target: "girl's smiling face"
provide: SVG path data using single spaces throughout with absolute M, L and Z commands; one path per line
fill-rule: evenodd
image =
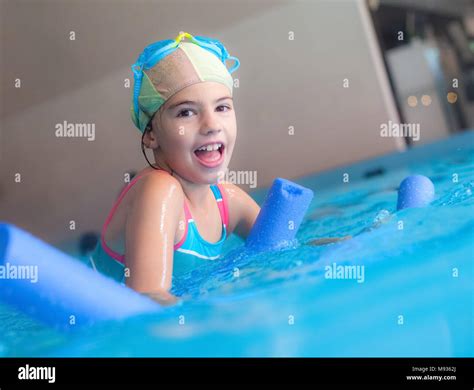
M 230 92 L 225 85 L 215 82 L 204 82 L 191 85 L 177 93 L 167 101 L 153 117 L 153 131 L 145 136 L 146 144 L 154 150 L 156 160 L 165 162 L 174 172 L 187 181 L 199 184 L 214 184 L 226 170 L 230 161 L 235 143 L 237 128 L 234 107 Z

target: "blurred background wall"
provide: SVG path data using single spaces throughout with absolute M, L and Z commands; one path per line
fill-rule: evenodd
M 230 54 L 239 57 L 242 66 L 233 75 L 239 84 L 234 96 L 239 134 L 230 170 L 258 171 L 258 187 L 268 186 L 276 176 L 293 179 L 357 161 L 410 147 L 409 139 L 380 137 L 380 124 L 414 119 L 422 123 L 422 142 L 441 138 L 473 124 L 472 104 L 463 92 L 458 99 L 462 116 L 445 111 L 446 101 L 423 61 L 419 70 L 409 65 L 405 71 L 396 61 L 403 63 L 393 50 L 412 49 L 412 43 L 436 50 L 438 42 L 434 32 L 427 38 L 418 18 L 417 30 L 407 30 L 406 14 L 432 14 L 459 23 L 464 32 L 464 19 L 470 3 L 465 1 L 435 1 L 429 11 L 395 6 L 390 1 L 336 0 L 277 1 L 263 0 L 233 1 L 131 1 L 1 0 L 1 156 L 0 219 L 14 223 L 55 245 L 77 239 L 83 232 L 100 230 L 113 202 L 124 184 L 124 174 L 142 169 L 146 165 L 140 150 L 140 134 L 132 125 L 129 115 L 130 98 L 133 79 L 130 68 L 144 47 L 157 40 L 173 38 L 181 31 L 218 38 L 225 44 Z M 95 124 L 95 139 L 55 137 L 55 125 L 62 122 Z M 431 106 L 417 105 L 424 115 L 412 116 L 406 105 L 408 96 L 416 95 L 420 103 L 422 94 L 430 94 Z M 391 34 L 397 34 L 400 28 L 407 33 L 403 41 L 390 44 Z M 406 80 L 407 74 L 423 80 L 414 89 Z M 459 56 L 453 48 L 454 73 L 459 75 Z M 432 120 L 433 111 L 444 121 Z M 393 13 L 400 13 L 400 18 L 390 19 Z M 295 134 L 288 134 L 291 125 Z M 450 41 L 443 44 L 454 48 Z

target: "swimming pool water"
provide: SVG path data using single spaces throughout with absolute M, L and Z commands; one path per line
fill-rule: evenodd
M 322 184 L 321 175 L 304 178 L 299 182 L 315 191 L 315 197 L 297 235 L 298 244 L 283 251 L 250 256 L 226 256 L 222 261 L 207 264 L 175 282 L 174 291 L 184 298 L 178 306 L 164 308 L 161 312 L 62 333 L 47 328 L 4 306 L 0 306 L 0 356 L 474 356 L 473 336 L 474 186 L 474 137 L 471 133 L 454 142 L 441 141 L 433 147 L 427 147 L 424 158 L 410 159 L 403 155 L 392 157 L 392 163 L 366 179 L 356 179 L 344 184 L 339 170 L 333 172 L 334 180 L 330 186 Z M 429 207 L 396 211 L 397 186 L 409 173 L 429 176 L 436 188 L 436 200 Z M 314 239 L 351 235 L 352 239 L 317 247 L 310 244 Z M 225 252 L 229 253 L 243 242 L 234 236 L 227 243 Z M 331 275 L 329 270 L 355 270 L 359 272 Z M 382 166 L 386 160 L 379 159 Z

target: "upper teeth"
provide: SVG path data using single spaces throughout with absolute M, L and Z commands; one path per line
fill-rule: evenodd
M 216 144 L 211 144 L 205 145 L 199 148 L 198 150 L 203 151 L 207 150 L 208 151 L 218 150 L 222 145 L 221 143 L 214 143 Z

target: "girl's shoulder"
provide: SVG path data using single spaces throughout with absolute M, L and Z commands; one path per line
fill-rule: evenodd
M 146 167 L 140 171 L 135 175 L 134 179 L 137 179 L 137 185 L 139 182 L 143 183 L 148 182 L 146 183 L 151 183 L 155 185 L 164 184 L 168 184 L 179 185 L 181 188 L 179 181 L 168 172 L 164 170 L 160 169 L 154 169 L 150 167 Z
M 140 198 L 140 199 L 147 198 L 153 198 L 157 197 L 162 198 L 169 197 L 171 194 L 175 200 L 179 201 L 183 199 L 184 195 L 180 182 L 174 177 L 166 171 L 149 168 L 146 168 L 137 173 L 134 179 L 137 179 L 134 186 L 135 188 L 133 199 Z
M 219 181 L 219 186 L 224 190 L 224 194 L 229 202 L 235 203 L 240 201 L 242 198 L 246 198 L 249 196 L 246 192 L 236 185 L 232 183 L 223 181 L 221 181 L 220 183 Z

